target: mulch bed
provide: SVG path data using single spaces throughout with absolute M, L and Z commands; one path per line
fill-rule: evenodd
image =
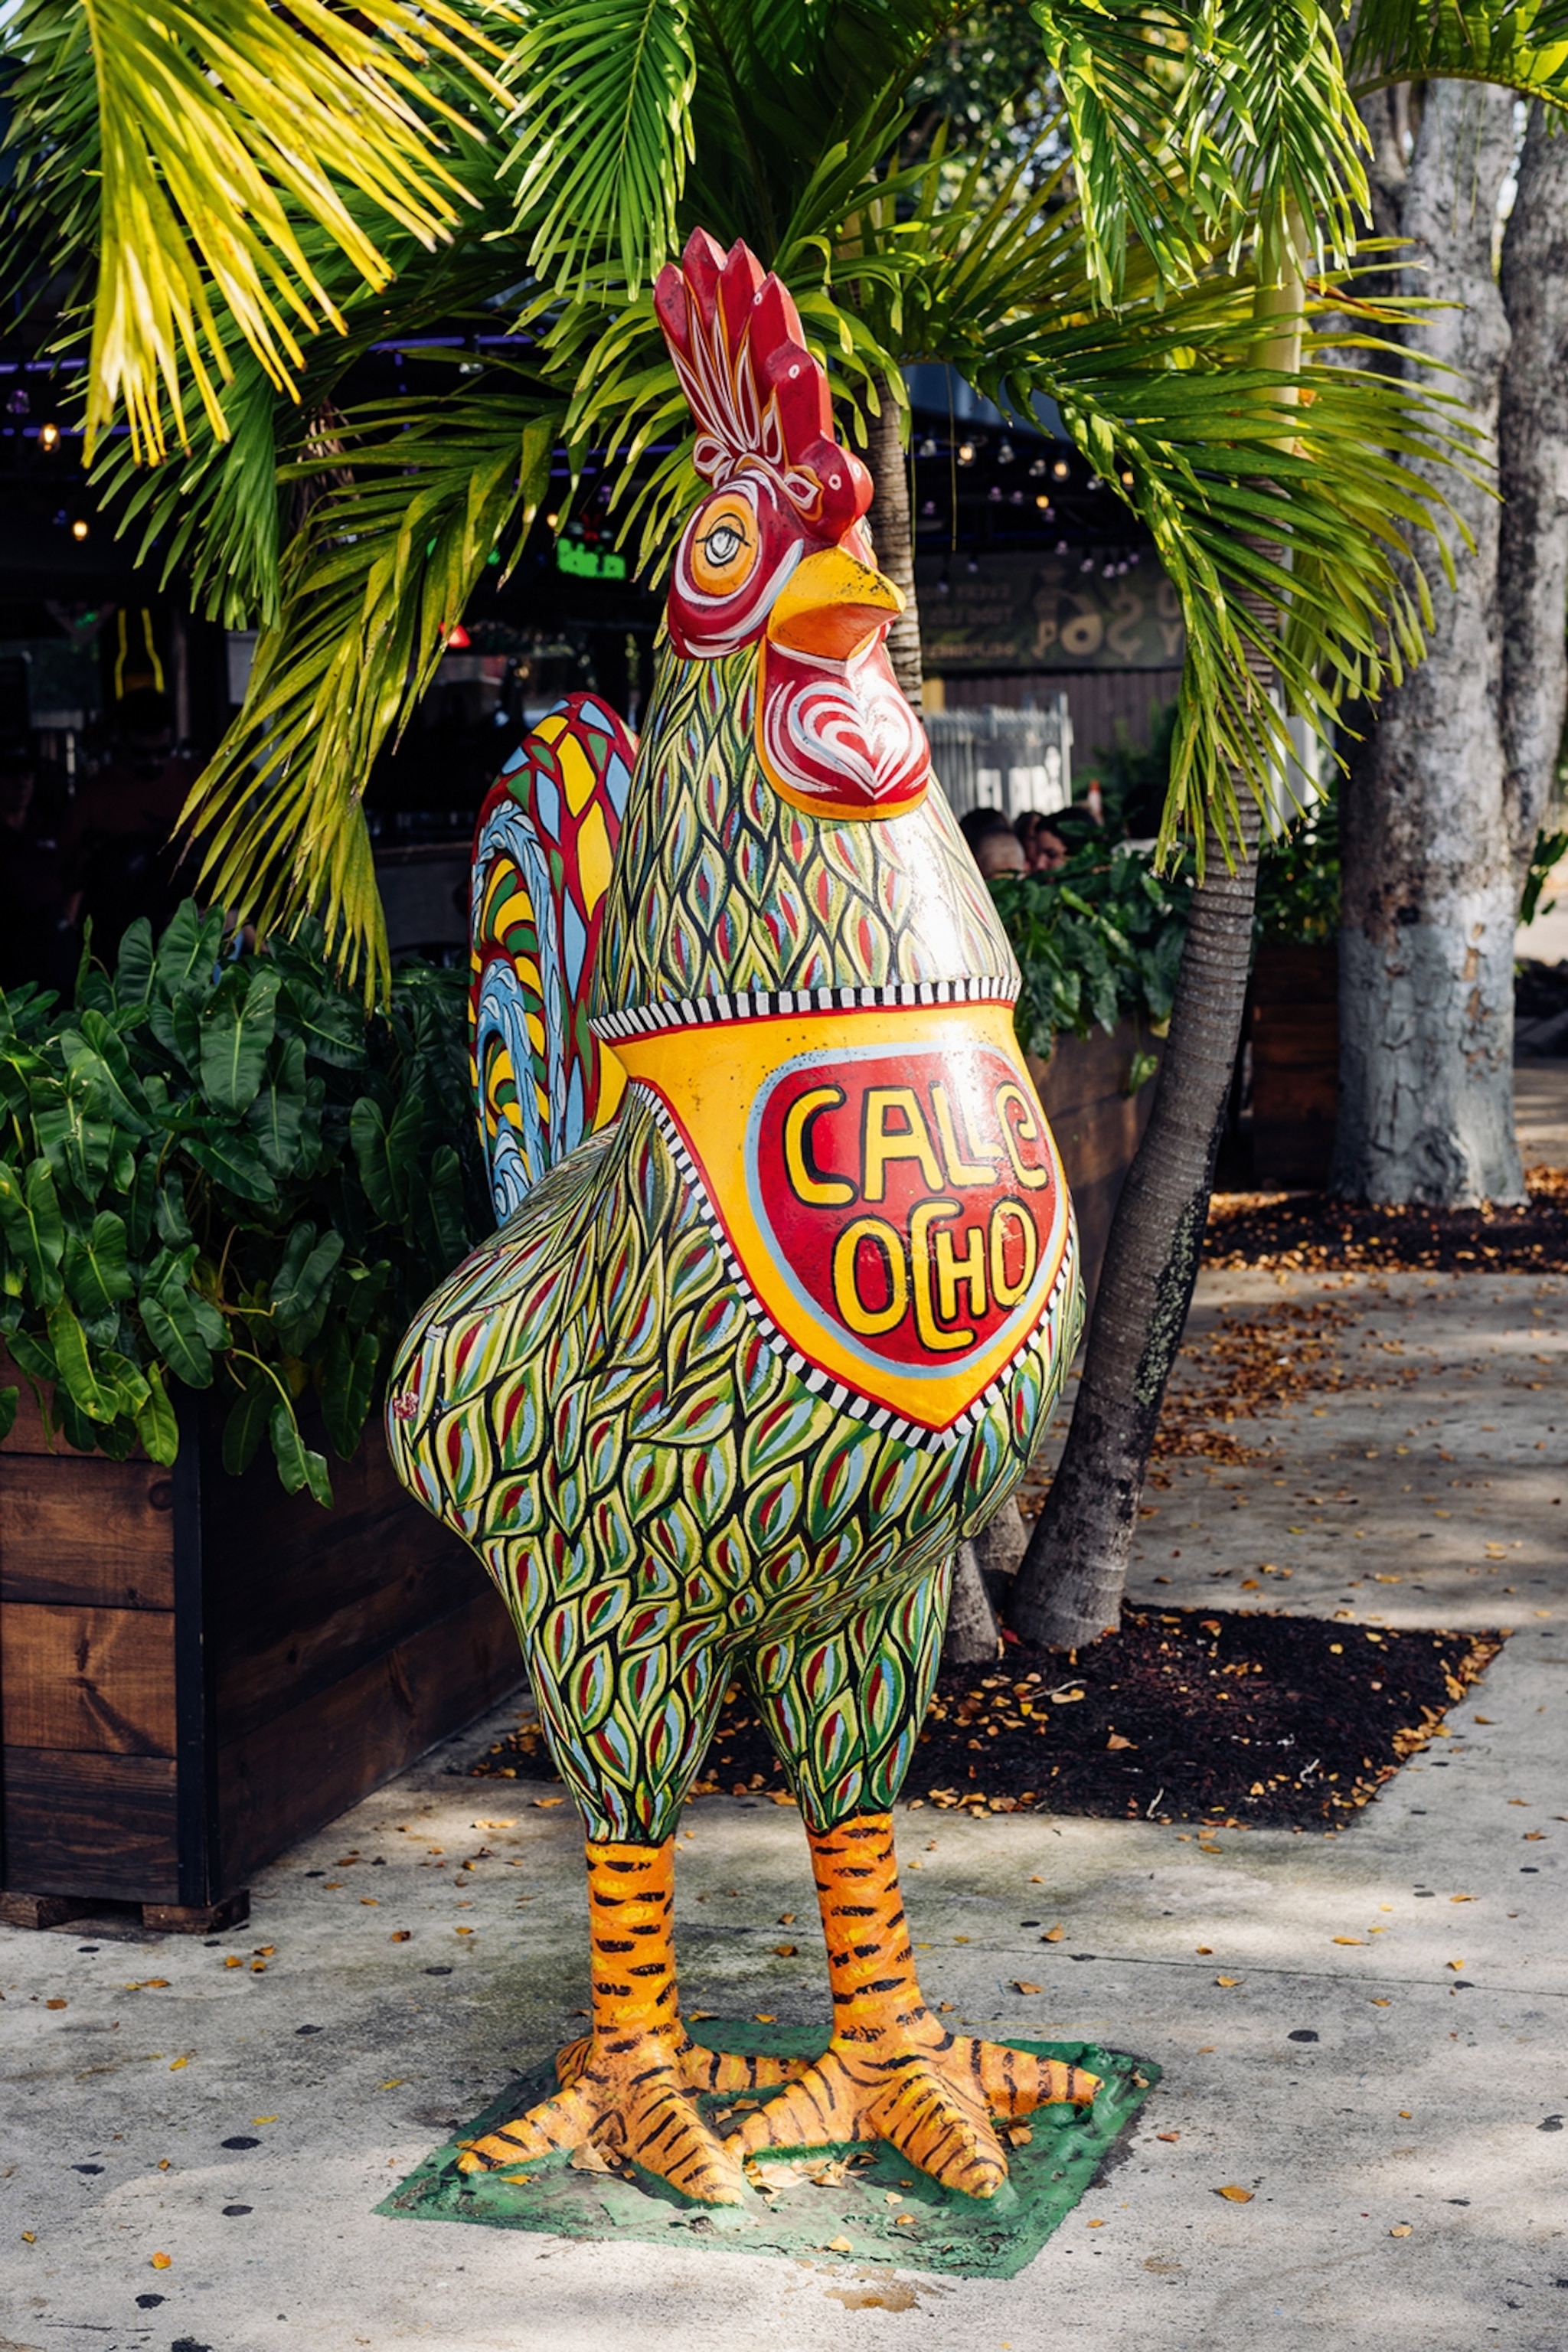
M 1568 1271 L 1568 1170 L 1539 1166 L 1526 1171 L 1528 1206 L 1464 1210 L 1352 1207 L 1321 1192 L 1217 1194 L 1212 1201 L 1204 1252 L 1205 1265 L 1222 1270 L 1258 1267 L 1308 1271 Z
M 1010 1638 L 994 1671 L 944 1669 L 906 1784 L 906 1796 L 944 1809 L 1020 1811 L 1320 1830 L 1342 1822 L 1370 1800 L 1405 1759 L 1441 1735 L 1443 1717 L 1500 1648 L 1501 1635 L 1394 1631 L 1305 1618 L 1233 1612 L 1134 1609 L 1076 1665 Z M 782 1794 L 785 1781 L 744 1691 L 732 1687 L 695 1794 Z M 468 1769 L 475 1777 L 555 1778 L 539 1727 L 530 1721 L 496 1744 Z

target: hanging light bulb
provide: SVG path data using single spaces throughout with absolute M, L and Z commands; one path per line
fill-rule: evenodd
M 957 451 L 957 461 L 960 466 L 968 467 L 973 463 L 975 456 L 975 447 L 973 442 L 965 440 L 959 445 Z
M 60 436 L 59 428 L 53 421 L 45 423 L 40 428 L 38 436 L 40 446 L 45 451 L 51 451 L 58 446 Z
M 997 462 L 1002 465 L 1008 465 L 1015 461 L 1016 453 L 1010 441 L 1005 435 L 997 448 Z

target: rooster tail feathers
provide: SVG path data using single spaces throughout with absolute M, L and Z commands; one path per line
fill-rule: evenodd
M 588 1003 L 607 889 L 628 794 L 637 740 L 621 720 L 592 697 L 574 694 L 540 722 L 508 762 L 481 809 L 476 834 L 472 872 L 470 1042 L 476 1102 L 498 1219 L 504 1223 L 549 1169 L 616 1110 L 622 1083 L 617 1065 L 588 1028 Z

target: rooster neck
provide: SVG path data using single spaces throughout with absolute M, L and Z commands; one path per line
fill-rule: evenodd
M 661 648 L 616 861 L 595 973 L 592 1011 L 597 1016 L 632 1007 L 752 991 L 959 981 L 1000 974 L 1017 989 L 1017 971 L 996 914 L 937 782 L 907 816 L 845 821 L 820 819 L 784 803 L 765 779 L 754 749 L 756 648 L 710 661 L 683 657 L 667 644 Z

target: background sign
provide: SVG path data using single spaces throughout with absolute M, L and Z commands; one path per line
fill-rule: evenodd
M 1083 555 L 1009 551 L 971 558 L 921 554 L 916 566 L 925 668 L 933 675 L 984 670 L 1181 669 L 1185 634 L 1174 590 L 1152 553 L 1120 559 L 1110 578 L 1098 557 L 1086 571 Z

